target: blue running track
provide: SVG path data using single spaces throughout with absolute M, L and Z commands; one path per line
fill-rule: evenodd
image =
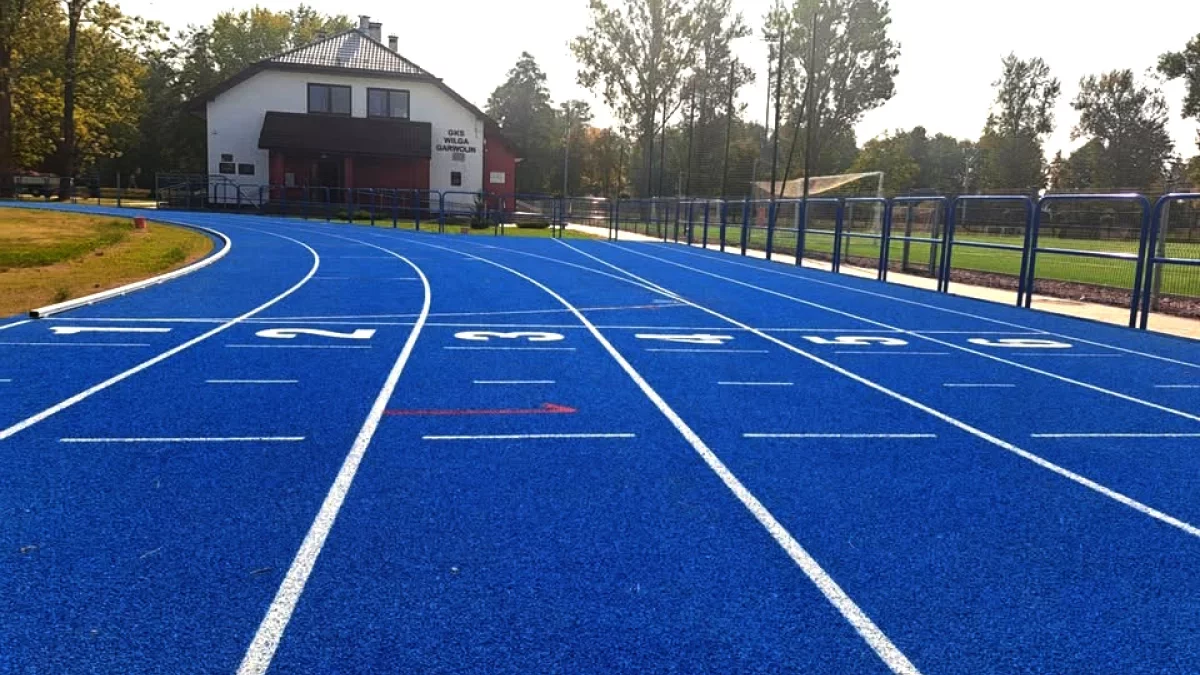
M 1200 665 L 1200 346 L 1195 342 L 670 244 L 446 236 L 246 216 L 160 214 L 167 220 L 213 228 L 233 242 L 225 258 L 180 279 L 43 320 L 0 319 L 0 672 L 25 673 L 785 673 L 1196 673 Z

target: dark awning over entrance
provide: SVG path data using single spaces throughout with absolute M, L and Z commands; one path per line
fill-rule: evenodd
M 431 158 L 431 123 L 393 119 L 341 117 L 267 111 L 260 134 L 259 148 L 271 150 L 371 155 L 388 157 Z

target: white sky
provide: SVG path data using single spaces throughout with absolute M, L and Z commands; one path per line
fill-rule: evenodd
M 1047 155 L 1074 147 L 1069 134 L 1078 117 L 1070 106 L 1081 76 L 1128 67 L 1139 73 L 1154 67 L 1159 53 L 1180 49 L 1200 31 L 1200 0 L 1142 0 L 1134 6 L 1090 0 L 892 0 L 893 38 L 902 45 L 895 98 L 863 119 L 857 129 L 860 143 L 886 130 L 924 125 L 931 134 L 941 132 L 961 138 L 978 138 L 993 95 L 990 83 L 999 77 L 1000 59 L 1012 50 L 1022 57 L 1042 56 L 1064 85 L 1056 114 L 1057 128 L 1047 144 Z M 576 63 L 567 44 L 588 26 L 587 0 L 450 0 L 446 2 L 398 2 L 394 0 L 304 0 L 307 4 L 324 13 L 366 14 L 383 24 L 383 33 L 400 35 L 400 52 L 434 74 L 481 107 L 523 51 L 530 51 L 547 74 L 555 102 L 575 97 L 591 102 L 599 126 L 613 121 L 601 100 L 575 84 Z M 185 2 L 181 0 L 116 0 L 126 12 L 163 21 L 176 31 L 191 23 L 204 24 L 220 11 L 261 6 L 280 11 L 297 6 L 297 0 Z M 739 41 L 737 53 L 758 72 L 759 81 L 740 94 L 755 119 L 765 114 L 766 46 L 756 37 Z M 1186 158 L 1196 154 L 1197 123 L 1178 118 L 1185 90 L 1178 80 L 1164 88 L 1173 113 L 1170 128 L 1178 152 Z M 733 0 L 750 26 L 757 28 L 773 0 Z

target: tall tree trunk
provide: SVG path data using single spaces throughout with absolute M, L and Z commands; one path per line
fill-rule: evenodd
M 78 66 L 77 55 L 78 30 L 82 12 L 87 0 L 67 0 L 68 18 L 68 36 L 65 53 L 65 61 L 63 107 L 60 148 L 60 171 L 59 199 L 64 201 L 70 199 L 72 183 L 76 168 L 75 92 Z
M 26 12 L 26 0 L 0 0 L 0 198 L 11 198 L 15 194 L 14 173 L 17 167 L 14 156 L 12 125 L 12 88 L 14 77 L 12 70 L 13 38 L 17 34 Z

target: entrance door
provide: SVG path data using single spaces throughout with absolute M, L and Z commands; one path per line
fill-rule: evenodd
M 342 174 L 342 161 L 339 159 L 322 159 L 318 161 L 317 170 L 317 181 L 320 186 L 333 189 L 342 187 L 341 172 Z

